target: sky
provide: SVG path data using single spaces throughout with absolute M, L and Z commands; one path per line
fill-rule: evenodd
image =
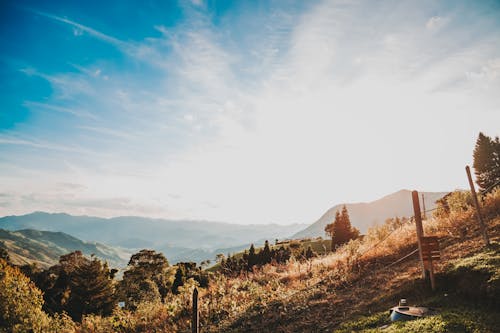
M 107 217 L 128 215 L 220 221 L 232 223 L 312 223 L 333 205 L 345 202 L 368 202 L 399 190 L 444 191 L 468 187 L 464 166 L 471 163 L 475 141 L 480 131 L 490 136 L 500 136 L 500 1 L 203 1 L 2 1 L 0 8 L 0 216 L 42 211 Z

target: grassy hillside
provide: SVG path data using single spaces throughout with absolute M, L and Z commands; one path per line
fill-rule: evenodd
M 60 232 L 39 231 L 30 229 L 15 231 L 9 231 L 0 229 L 0 246 L 4 247 L 8 252 L 13 263 L 19 265 L 36 263 L 40 268 L 47 268 L 57 263 L 60 256 L 76 250 L 82 251 L 85 255 L 89 255 L 93 254 L 99 258 L 105 260 L 113 267 L 125 267 L 131 254 L 130 252 L 110 247 L 103 244 L 84 242 L 67 234 Z
M 485 250 L 471 206 L 465 211 L 453 212 L 448 216 L 423 222 L 426 234 L 440 236 L 442 260 L 436 263 L 438 291 L 432 293 L 428 284 L 421 281 L 421 273 L 417 254 L 411 256 L 400 262 L 396 261 L 416 249 L 415 225 L 406 225 L 399 229 L 391 231 L 384 227 L 375 229 L 359 242 L 353 242 L 333 254 L 302 264 L 295 262 L 282 269 L 266 268 L 251 275 L 245 283 L 253 286 L 247 289 L 261 298 L 236 313 L 222 325 L 218 325 L 212 331 L 237 332 L 319 332 L 371 330 L 388 324 L 388 309 L 396 304 L 400 298 L 407 298 L 412 305 L 427 305 L 439 308 L 439 315 L 425 320 L 404 324 L 392 324 L 387 329 L 391 332 L 407 331 L 446 332 L 496 332 L 500 322 L 497 317 L 500 295 L 499 281 L 500 271 L 499 253 L 500 231 L 500 192 L 485 200 L 483 209 L 487 218 L 493 247 Z
M 202 332 L 348 332 L 357 331 L 374 332 L 382 327 L 389 332 L 472 332 L 491 333 L 498 332 L 499 320 L 497 315 L 500 303 L 500 190 L 482 200 L 482 208 L 492 242 L 491 248 L 485 248 L 473 209 L 466 199 L 455 204 L 465 196 L 449 197 L 456 202 L 449 202 L 450 211 L 436 211 L 440 214 L 423 222 L 425 234 L 438 236 L 440 240 L 441 258 L 435 265 L 437 291 L 431 291 L 429 284 L 421 279 L 421 269 L 416 250 L 417 246 L 414 223 L 407 223 L 400 226 L 389 223 L 372 229 L 362 238 L 350 242 L 336 251 L 307 260 L 292 259 L 282 264 L 266 265 L 236 274 L 210 273 L 208 287 L 199 288 L 199 309 Z M 80 323 L 74 323 L 77 332 L 189 332 L 192 291 L 198 284 L 190 278 L 178 289 L 178 293 L 168 293 L 162 301 L 140 303 L 135 310 L 115 309 L 112 316 L 86 315 Z M 435 316 L 407 323 L 389 323 L 388 310 L 402 298 L 406 298 L 411 305 L 425 305 L 435 307 L 438 312 Z
M 401 289 L 384 297 L 393 299 L 399 296 L 418 293 L 416 300 L 420 306 L 430 307 L 437 310 L 437 314 L 417 321 L 391 323 L 386 310 L 370 315 L 363 315 L 343 323 L 334 332 L 338 333 L 359 332 L 379 332 L 381 327 L 387 332 L 496 332 L 499 326 L 498 311 L 499 302 L 496 298 L 500 293 L 500 243 L 494 241 L 490 248 L 486 248 L 468 257 L 451 260 L 448 265 L 437 277 L 439 289 L 433 293 L 421 283 L 408 284 Z

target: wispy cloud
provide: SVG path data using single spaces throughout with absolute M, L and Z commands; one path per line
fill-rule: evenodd
M 114 37 L 110 36 L 92 28 L 76 22 L 69 19 L 48 13 L 33 9 L 27 8 L 26 9 L 35 14 L 58 22 L 64 23 L 74 28 L 74 32 L 75 36 L 79 36 L 83 32 L 87 33 L 91 36 L 103 41 L 114 45 L 120 48 L 126 49 L 128 48 L 128 44 Z
M 75 107 L 69 108 L 71 107 L 63 107 L 51 104 L 29 101 L 25 101 L 22 105 L 29 108 L 38 109 L 44 109 L 64 113 L 70 114 L 79 117 L 84 118 L 88 118 L 93 120 L 97 120 L 100 118 L 91 112 L 75 108 Z
M 393 2 L 372 2 L 318 1 L 296 11 L 289 5 L 263 12 L 230 13 L 218 21 L 208 5 L 194 6 L 187 4 L 186 16 L 174 26 L 157 25 L 155 35 L 126 42 L 71 19 L 34 11 L 39 15 L 73 29 L 75 35 L 85 34 L 116 47 L 127 56 L 127 67 L 117 68 L 112 59 L 96 59 L 85 65 L 72 64 L 77 71 L 46 74 L 26 66 L 25 74 L 45 78 L 54 91 L 46 102 L 25 102 L 26 107 L 77 115 L 79 122 L 51 118 L 50 129 L 33 140 L 21 136 L 0 138 L 0 144 L 68 151 L 81 146 L 103 155 L 86 158 L 69 156 L 64 161 L 66 173 L 51 172 L 55 183 L 74 182 L 85 186 L 84 195 L 60 206 L 81 212 L 87 207 L 96 214 L 170 214 L 176 216 L 244 222 L 310 222 L 331 204 L 348 200 L 369 200 L 398 189 L 413 186 L 433 190 L 456 188 L 463 179 L 462 165 L 470 160 L 470 149 L 477 131 L 497 131 L 499 100 L 500 48 L 496 42 L 498 32 L 477 12 L 426 3 L 406 2 L 395 6 Z M 43 199 L 44 189 L 53 188 L 43 183 L 36 192 L 39 207 L 61 198 L 59 194 Z M 421 149 L 422 159 L 414 160 L 414 149 Z M 431 160 L 440 160 L 439 165 L 429 166 Z M 491 110 L 483 118 L 475 115 Z M 37 132 L 36 124 L 29 129 Z
M 4 136 L 0 136 L 0 145 L 11 145 L 26 146 L 39 149 L 45 150 L 49 150 L 65 152 L 71 153 L 86 154 L 94 154 L 91 150 L 75 146 L 68 145 L 64 145 L 59 143 L 46 142 L 41 140 L 31 139 L 26 139 Z
M 114 129 L 101 127 L 83 126 L 79 126 L 79 129 L 80 128 L 97 133 L 111 136 L 123 139 L 133 140 L 132 139 L 136 138 L 137 137 L 127 131 L 121 131 Z

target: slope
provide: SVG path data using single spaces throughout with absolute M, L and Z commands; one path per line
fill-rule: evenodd
M 432 292 L 428 283 L 421 279 L 421 270 L 416 247 L 415 226 L 410 223 L 391 230 L 389 225 L 380 226 L 362 239 L 350 243 L 327 256 L 314 259 L 304 264 L 293 262 L 283 267 L 264 267 L 226 285 L 234 285 L 232 299 L 237 297 L 252 300 L 245 308 L 219 313 L 223 319 L 220 323 L 208 324 L 210 332 L 331 332 L 336 329 L 340 332 L 364 331 L 373 333 L 384 324 L 389 332 L 497 332 L 500 323 L 497 316 L 500 296 L 500 191 L 483 200 L 483 214 L 488 227 L 492 246 L 486 249 L 473 210 L 469 205 L 466 210 L 453 212 L 441 218 L 424 221 L 425 234 L 438 236 L 440 240 L 441 260 L 435 263 L 437 290 Z M 439 313 L 435 316 L 409 324 L 391 324 L 388 320 L 388 309 L 396 304 L 400 298 L 407 298 L 410 304 L 436 307 Z
M 57 263 L 60 256 L 76 250 L 79 250 L 87 256 L 93 254 L 97 257 L 108 262 L 111 267 L 125 267 L 131 254 L 129 251 L 114 248 L 103 244 L 84 242 L 70 235 L 60 232 L 41 231 L 29 229 L 14 231 L 8 231 L 0 228 L 0 246 L 5 248 L 8 252 L 12 262 L 18 265 L 30 264 L 35 263 L 42 268 L 47 268 Z
M 447 252 L 444 260 L 449 265 L 443 265 L 436 277 L 438 288 L 435 292 L 430 291 L 429 284 L 422 280 L 416 257 L 400 265 L 386 269 L 380 268 L 361 275 L 356 280 L 346 281 L 326 278 L 319 284 L 293 295 L 287 299 L 273 302 L 266 307 L 254 307 L 237 320 L 221 330 L 227 332 L 379 332 L 382 326 L 389 332 L 497 332 L 499 322 L 497 316 L 498 312 L 499 278 L 500 239 L 497 234 L 492 249 L 485 249 L 475 246 L 481 242 L 477 239 L 467 241 L 467 250 L 460 244 L 454 244 L 442 249 Z M 390 324 L 388 309 L 396 305 L 401 298 L 407 298 L 411 305 L 428 306 L 438 310 L 437 316 L 408 325 L 403 323 Z M 490 267 L 490 271 L 483 270 L 486 265 Z M 497 230 L 500 220 L 496 220 Z

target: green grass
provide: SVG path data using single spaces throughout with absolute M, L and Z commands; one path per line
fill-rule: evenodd
M 453 267 L 450 271 L 450 273 L 459 274 L 465 272 L 471 271 L 479 273 L 486 274 L 490 276 L 488 283 L 498 283 L 498 280 L 500 280 L 500 243 L 496 242 L 492 242 L 489 248 L 487 248 L 481 252 L 473 256 L 465 258 L 455 261 Z
M 380 332 L 382 327 L 384 332 L 431 332 L 440 333 L 444 332 L 469 333 L 488 333 L 498 332 L 499 323 L 497 309 L 490 307 L 473 305 L 465 303 L 461 300 L 454 298 L 445 300 L 443 295 L 443 299 L 436 315 L 410 321 L 390 323 L 389 312 L 387 311 L 380 312 L 370 316 L 360 317 L 352 321 L 344 323 L 334 332 L 339 333 L 362 332 Z
M 500 243 L 493 242 L 491 246 L 472 256 L 460 259 L 451 263 L 446 272 L 440 274 L 438 281 L 441 286 L 434 296 L 428 294 L 426 298 L 422 299 L 420 305 L 434 308 L 438 310 L 436 315 L 416 320 L 404 322 L 390 322 L 388 309 L 369 316 L 362 316 L 341 324 L 335 332 L 339 333 L 356 332 L 428 332 L 487 333 L 500 331 L 499 303 L 500 259 Z M 417 287 L 418 283 L 408 285 L 413 286 L 415 295 L 420 294 Z M 407 295 L 412 295 L 412 289 L 405 290 Z M 384 297 L 390 299 L 391 295 Z

